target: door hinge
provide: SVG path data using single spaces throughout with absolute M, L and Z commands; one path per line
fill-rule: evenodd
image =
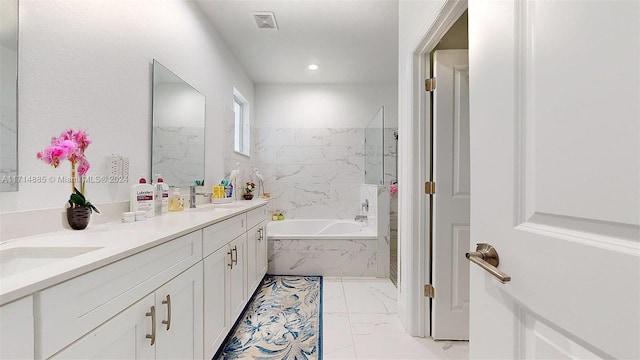
M 431 195 L 435 194 L 436 190 L 436 186 L 435 182 L 429 181 L 427 182 L 425 182 L 425 194 Z
M 424 289 L 424 295 L 425 297 L 434 298 L 435 296 L 435 291 L 434 287 L 430 284 L 425 284 Z
M 434 91 L 436 88 L 436 78 L 425 79 L 425 91 L 430 92 Z

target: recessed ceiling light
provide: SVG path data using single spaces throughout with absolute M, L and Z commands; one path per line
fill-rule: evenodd
M 313 71 L 318 70 L 319 66 L 318 68 L 318 65 L 314 64 L 312 64 L 308 66 L 308 69 Z

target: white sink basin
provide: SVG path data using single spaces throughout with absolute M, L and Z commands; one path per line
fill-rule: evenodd
M 102 249 L 102 247 L 16 247 L 0 251 L 0 278 L 8 277 L 19 273 L 27 271 L 46 265 L 87 253 L 95 250 Z

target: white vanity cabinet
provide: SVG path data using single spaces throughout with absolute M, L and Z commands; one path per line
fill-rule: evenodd
M 228 272 L 230 280 L 228 284 L 229 301 L 230 309 L 229 309 L 231 324 L 240 316 L 248 300 L 249 296 L 247 289 L 247 235 L 243 234 L 229 243 L 229 248 L 232 257 L 231 264 L 228 268 Z
M 33 312 L 33 300 L 31 295 L 4 305 L 0 307 L 0 359 L 30 359 L 34 357 L 34 335 Z
M 176 343 L 185 342 L 181 346 L 188 347 L 180 358 L 187 358 L 191 353 L 201 359 L 202 348 L 192 336 L 201 333 L 198 329 L 202 327 L 202 294 L 202 271 L 201 265 L 192 267 L 202 260 L 202 232 L 199 230 L 46 289 L 34 294 L 34 305 L 36 336 L 36 358 L 43 359 L 58 355 L 62 358 L 73 358 L 75 353 L 84 358 L 102 358 L 102 353 L 116 350 L 89 344 L 104 344 L 121 341 L 123 347 L 136 345 L 133 351 L 146 353 L 137 344 L 143 343 L 151 348 L 150 339 L 146 341 L 146 333 L 139 339 L 140 331 L 145 331 L 151 336 L 156 335 L 156 341 L 160 336 L 169 337 L 181 330 L 188 333 L 175 335 L 180 338 L 171 337 L 171 347 L 177 347 Z M 167 320 L 168 308 L 162 301 L 166 299 L 166 295 L 173 297 L 172 320 L 177 331 L 166 335 L 162 330 L 162 321 Z M 84 352 L 88 349 L 95 349 L 95 357 Z M 155 331 L 151 326 L 155 319 Z M 150 304 L 145 299 L 151 299 Z
M 222 343 L 237 318 L 241 313 L 248 300 L 247 287 L 247 267 L 246 248 L 247 244 L 246 225 L 246 214 L 241 214 L 208 227 L 203 230 L 203 246 L 205 250 L 204 267 L 204 317 L 205 359 L 211 359 Z
M 200 262 L 155 291 L 156 330 L 156 359 L 165 359 L 169 360 L 182 359 L 201 359 L 203 355 L 203 264 Z
M 146 338 L 146 334 L 151 334 L 151 318 L 146 315 L 155 304 L 154 294 L 149 294 L 116 316 L 82 338 L 53 357 L 57 359 L 155 359 L 156 348 L 150 345 L 150 341 Z
M 31 291 L 27 295 L 0 306 L 0 359 L 211 359 L 215 354 L 244 309 L 251 295 L 266 272 L 266 204 L 247 211 L 239 209 L 235 216 L 211 221 L 197 213 L 202 220 L 150 239 L 159 242 L 154 246 L 137 243 L 130 248 L 117 248 L 100 259 L 70 270 L 75 272 Z M 176 221 L 154 220 L 161 226 L 172 226 Z M 194 219 L 193 214 L 185 220 Z
M 247 240 L 248 275 L 247 290 L 249 295 L 253 294 L 262 279 L 266 273 L 267 267 L 267 248 L 266 225 L 268 220 L 267 207 L 263 206 L 247 212 L 248 235 Z
M 201 359 L 203 346 L 202 339 L 202 263 L 198 263 L 120 313 L 54 356 L 55 359 Z
M 231 263 L 229 248 L 226 246 L 219 249 L 208 256 L 203 260 L 204 270 L 204 347 L 205 359 L 212 359 L 215 353 L 223 341 L 230 329 L 231 325 L 229 314 L 230 305 L 229 300 L 228 291 L 230 279 L 228 269 Z

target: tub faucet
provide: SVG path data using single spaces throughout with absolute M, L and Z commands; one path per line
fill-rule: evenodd
M 365 199 L 361 206 L 362 208 L 363 209 L 368 212 L 369 210 L 369 203 L 368 199 Z
M 368 219 L 366 215 L 356 215 L 354 220 L 357 222 L 366 222 Z
M 207 197 L 207 196 L 211 196 L 211 193 L 200 193 L 196 192 L 196 187 L 195 185 L 191 185 L 190 188 L 190 208 L 196 208 L 196 195 L 201 195 Z

